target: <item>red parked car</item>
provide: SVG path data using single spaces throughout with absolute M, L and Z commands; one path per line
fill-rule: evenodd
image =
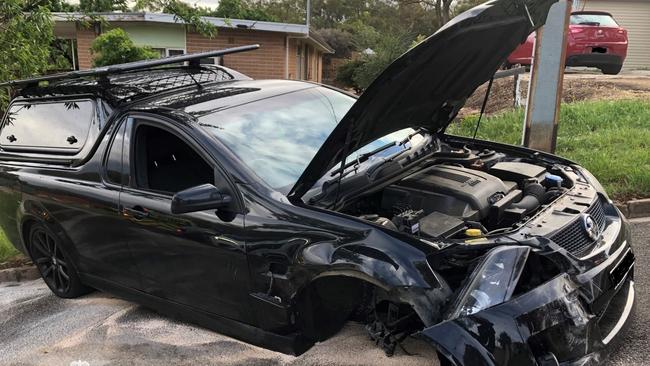
M 597 11 L 581 11 L 572 13 L 570 20 L 569 32 L 567 41 L 566 60 L 566 66 L 581 66 L 598 68 L 605 74 L 619 74 L 627 54 L 628 40 L 627 31 L 616 23 L 610 13 Z M 508 64 L 513 65 L 517 64 L 526 65 L 531 65 L 535 36 L 533 32 L 508 58 Z

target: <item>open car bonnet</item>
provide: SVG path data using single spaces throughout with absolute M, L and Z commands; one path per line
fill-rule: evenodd
M 328 171 L 346 156 L 378 138 L 408 127 L 423 127 L 434 133 L 442 133 L 478 86 L 489 80 L 511 52 L 532 32 L 544 24 L 550 7 L 557 0 L 494 0 L 474 8 L 456 17 L 427 39 L 405 53 L 392 63 L 377 77 L 343 118 L 326 140 L 289 193 L 290 198 L 300 198 Z

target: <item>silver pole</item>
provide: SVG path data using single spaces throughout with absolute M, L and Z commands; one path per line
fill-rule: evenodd
M 572 0 L 561 0 L 551 6 L 546 23 L 543 27 L 537 30 L 528 94 L 524 125 L 523 144 L 528 147 L 549 152 L 554 152 L 556 144 L 557 132 L 565 64 L 565 52 L 569 21 L 572 5 Z
M 72 59 L 72 70 L 77 70 L 75 53 L 76 53 L 75 41 L 74 39 L 70 39 L 70 43 Z

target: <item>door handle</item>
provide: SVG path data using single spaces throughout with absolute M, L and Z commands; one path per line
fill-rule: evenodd
M 139 205 L 136 205 L 131 208 L 125 207 L 122 210 L 123 215 L 127 217 L 132 217 L 137 220 L 140 220 L 146 218 L 150 216 L 150 214 L 149 210 Z

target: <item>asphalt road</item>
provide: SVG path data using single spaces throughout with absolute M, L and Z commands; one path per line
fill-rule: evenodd
M 338 335 L 327 341 L 316 345 L 301 357 L 293 357 L 259 348 L 210 331 L 163 317 L 137 305 L 97 292 L 76 300 L 65 300 L 54 297 L 40 280 L 15 284 L 0 284 L 0 365 L 147 365 L 170 364 L 195 365 L 209 364 L 230 365 L 395 365 L 401 366 L 438 364 L 435 354 L 426 344 L 411 339 L 404 345 L 410 355 L 400 352 L 388 359 L 367 337 L 362 327 L 355 324 L 348 324 Z M 637 306 L 635 319 L 619 346 L 610 357 L 609 365 L 650 365 L 650 345 L 647 328 L 650 323 L 650 270 L 646 264 L 650 261 L 650 220 L 633 223 L 634 241 L 637 258 L 636 272 Z
M 636 261 L 635 268 L 636 310 L 630 327 L 623 337 L 620 341 L 620 346 L 610 355 L 609 362 L 609 366 L 642 365 L 650 365 L 650 337 L 648 333 L 648 328 L 650 325 L 650 268 L 648 265 L 650 262 L 650 219 L 634 220 L 633 229 L 633 248 L 635 249 Z

